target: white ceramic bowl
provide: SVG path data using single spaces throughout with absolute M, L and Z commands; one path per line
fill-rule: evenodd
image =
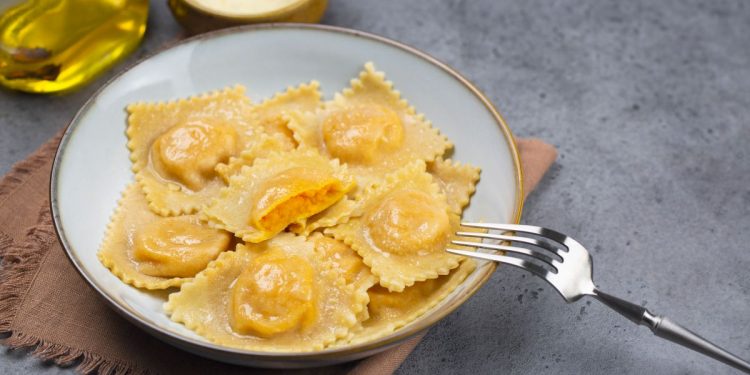
M 476 291 L 489 278 L 495 264 L 483 263 L 445 300 L 419 319 L 387 337 L 355 346 L 309 353 L 270 353 L 246 351 L 215 345 L 169 319 L 162 308 L 166 293 L 146 292 L 125 284 L 112 274 L 98 261 L 96 254 L 108 221 L 125 186 L 133 180 L 126 142 L 126 104 L 137 101 L 156 101 L 180 98 L 241 83 L 256 102 L 286 88 L 313 79 L 320 81 L 326 98 L 348 85 L 367 61 L 373 61 L 411 104 L 455 143 L 454 159 L 482 167 L 481 181 L 464 218 L 500 222 L 519 222 L 522 202 L 520 163 L 510 130 L 488 100 L 472 85 L 452 69 L 423 53 L 385 38 L 343 28 L 292 24 L 273 24 L 229 29 L 194 37 L 147 58 L 113 79 L 95 94 L 80 110 L 69 125 L 55 156 L 50 189 L 53 218 L 59 238 L 71 261 L 88 283 L 118 312 L 141 328 L 166 342 L 200 355 L 237 364 L 272 367 L 298 367 L 328 364 L 361 358 L 389 348 L 427 328 L 452 311 Z

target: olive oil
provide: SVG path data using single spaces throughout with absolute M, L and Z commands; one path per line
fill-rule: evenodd
M 9 88 L 36 93 L 50 93 L 71 90 L 87 83 L 133 51 L 138 45 L 145 31 L 148 12 L 148 0 L 29 0 L 9 8 L 0 15 L 0 84 Z

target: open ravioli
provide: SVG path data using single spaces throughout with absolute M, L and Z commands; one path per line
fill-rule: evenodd
M 201 223 L 196 215 L 173 217 L 161 217 L 149 210 L 145 197 L 138 185 L 134 183 L 128 186 L 110 223 L 104 240 L 98 254 L 100 261 L 124 282 L 140 288 L 153 289 L 164 289 L 180 285 L 194 276 L 203 269 L 222 252 L 229 248 L 232 236 L 228 232 L 211 228 Z
M 223 254 L 191 282 L 183 285 L 179 293 L 171 294 L 165 308 L 172 320 L 179 322 L 215 343 L 241 349 L 284 352 L 320 350 L 348 334 L 349 330 L 357 323 L 357 316 L 367 305 L 367 292 L 348 285 L 338 272 L 328 266 L 318 257 L 313 243 L 300 236 L 284 233 L 260 244 L 238 245 L 236 251 Z
M 296 87 L 290 87 L 284 92 L 278 93 L 271 98 L 254 107 L 253 111 L 257 116 L 257 121 L 264 129 L 269 134 L 279 134 L 287 144 L 287 146 L 296 147 L 296 142 L 293 137 L 292 131 L 288 127 L 288 120 L 284 114 L 293 111 L 314 111 L 322 106 L 321 95 L 318 81 L 312 81 L 309 83 L 300 85 Z
M 251 167 L 243 167 L 240 173 L 230 178 L 229 184 L 203 211 L 204 218 L 213 226 L 228 230 L 245 241 L 256 243 L 267 240 L 280 232 L 293 223 L 304 227 L 307 218 L 323 211 L 340 201 L 350 191 L 356 186 L 353 179 L 348 173 L 345 167 L 340 165 L 337 160 L 329 160 L 311 149 L 297 149 L 290 152 L 275 153 L 266 158 L 256 160 Z
M 371 269 L 372 273 L 378 277 L 380 285 L 392 291 L 401 291 L 415 282 L 436 278 L 447 273 L 458 266 L 460 257 L 446 252 L 446 248 L 460 224 L 460 217 L 449 209 L 447 199 L 426 169 L 425 162 L 416 160 L 386 177 L 384 183 L 368 188 L 360 197 L 352 218 L 344 223 L 325 229 L 325 233 L 329 234 L 351 246 Z
M 370 341 L 390 334 L 417 319 L 445 298 L 473 272 L 477 264 L 471 259 L 464 259 L 458 268 L 454 269 L 450 274 L 441 276 L 435 279 L 418 282 L 400 292 L 391 292 L 377 284 L 368 291 L 369 298 L 368 311 L 369 318 L 363 321 L 361 329 L 349 338 L 349 343 L 355 344 Z
M 422 115 L 417 113 L 392 87 L 392 82 L 386 81 L 383 73 L 376 71 L 372 63 L 367 63 L 364 70 L 357 79 L 352 80 L 351 87 L 336 95 L 333 100 L 324 104 L 324 108 L 311 112 L 289 112 L 289 128 L 293 131 L 295 140 L 301 145 L 316 148 L 323 154 L 347 164 L 360 181 L 369 181 L 385 172 L 392 171 L 415 159 L 430 161 L 443 154 L 451 145 L 447 138 L 440 134 Z
M 215 167 L 250 146 L 262 129 L 254 125 L 250 101 L 244 94 L 244 86 L 231 88 L 186 99 L 162 103 L 136 103 L 128 106 L 128 144 L 136 178 L 146 195 L 150 208 L 159 215 L 168 216 L 192 213 L 218 193 L 223 184 L 216 174 Z
M 469 202 L 471 196 L 474 192 L 481 173 L 480 168 L 467 164 L 461 164 L 450 159 L 446 160 L 439 158 L 428 164 L 427 170 L 433 177 L 440 187 L 442 192 L 446 195 L 449 206 L 453 212 L 460 214 Z

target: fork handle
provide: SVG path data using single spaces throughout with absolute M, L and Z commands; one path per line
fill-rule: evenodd
M 653 314 L 643 307 L 595 289 L 593 296 L 598 300 L 635 323 L 641 325 L 647 326 L 655 335 L 686 347 L 711 357 L 746 373 L 750 373 L 750 363 L 745 361 L 703 338 L 697 334 L 663 316 L 658 316 Z

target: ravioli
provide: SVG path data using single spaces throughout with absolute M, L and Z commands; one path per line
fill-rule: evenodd
M 255 159 L 267 157 L 274 153 L 284 151 L 291 151 L 295 148 L 283 135 L 277 134 L 266 134 L 264 133 L 259 135 L 253 145 L 243 151 L 236 157 L 230 157 L 228 163 L 220 163 L 216 165 L 215 170 L 225 183 L 229 184 L 229 179 L 240 172 L 243 166 L 252 166 Z
M 136 178 L 146 195 L 149 206 L 153 211 L 163 216 L 171 216 L 194 213 L 201 206 L 218 193 L 223 184 L 216 175 L 215 166 L 228 160 L 250 146 L 262 129 L 254 125 L 250 101 L 244 94 L 244 86 L 230 88 L 186 99 L 162 103 L 136 103 L 128 106 L 128 144 Z
M 231 234 L 201 224 L 196 215 L 173 217 L 161 217 L 149 210 L 145 197 L 138 185 L 134 183 L 126 188 L 110 223 L 104 240 L 98 253 L 100 261 L 124 282 L 140 288 L 153 289 L 164 289 L 180 285 L 194 276 L 203 269 L 222 252 L 230 248 Z
M 445 252 L 445 248 L 473 249 L 449 244 L 457 231 L 482 231 L 460 226 L 460 218 L 478 183 L 480 168 L 442 158 L 454 145 L 415 110 L 371 63 L 366 63 L 357 78 L 330 100 L 323 103 L 318 81 L 297 85 L 253 105 L 241 85 L 177 101 L 158 103 L 136 103 L 128 106 L 128 146 L 137 182 L 126 188 L 97 256 L 123 282 L 151 290 L 180 286 L 180 291 L 170 294 L 163 307 L 170 318 L 220 346 L 267 352 L 307 352 L 368 342 L 387 336 L 428 312 L 455 290 L 477 266 L 473 260 Z M 462 240 L 481 241 L 473 236 Z
M 325 264 L 333 269 L 338 275 L 342 276 L 346 284 L 352 286 L 356 290 L 367 294 L 368 289 L 377 283 L 378 279 L 373 275 L 357 253 L 347 245 L 342 242 L 316 232 L 308 238 L 314 244 L 316 254 Z M 363 329 L 362 322 L 369 318 L 368 309 L 365 308 L 357 315 L 358 323 L 351 329 L 347 338 L 339 341 L 346 342 Z
M 366 291 L 377 282 L 377 278 L 372 274 L 359 255 L 349 246 L 344 243 L 333 238 L 328 237 L 317 232 L 309 237 L 309 241 L 313 244 L 316 255 L 328 266 L 336 271 L 344 280 L 347 285 L 352 285 L 355 289 Z
M 303 237 L 285 233 L 260 244 L 238 245 L 236 251 L 224 253 L 190 283 L 184 284 L 179 292 L 171 295 L 164 308 L 173 320 L 183 324 L 216 344 L 243 349 L 276 352 L 299 352 L 323 349 L 342 337 L 346 337 L 367 304 L 367 293 L 346 284 L 345 279 L 317 256 L 314 244 Z
M 444 299 L 473 272 L 477 265 L 472 259 L 464 259 L 458 268 L 454 269 L 450 274 L 441 276 L 435 279 L 418 282 L 400 292 L 391 292 L 377 284 L 368 291 L 369 300 L 368 309 L 369 318 L 361 323 L 362 327 L 349 339 L 347 343 L 355 344 L 374 340 L 390 334 L 420 317 Z
M 463 164 L 449 159 L 438 158 L 427 165 L 427 170 L 433 177 L 440 187 L 442 192 L 446 195 L 449 206 L 454 213 L 461 214 L 465 206 L 469 203 L 471 195 L 474 193 L 476 184 L 479 179 L 481 170 L 477 167 L 467 164 Z
M 307 218 L 321 212 L 340 201 L 350 191 L 355 188 L 355 183 L 345 168 L 335 160 L 329 160 L 310 149 L 298 149 L 287 153 L 275 153 L 266 158 L 256 160 L 251 167 L 243 167 L 239 175 L 231 176 L 228 186 L 202 212 L 203 216 L 212 226 L 228 230 L 245 241 L 256 243 L 267 240 L 280 232 L 293 222 L 304 227 Z
M 268 134 L 278 134 L 287 143 L 286 146 L 293 148 L 297 146 L 296 142 L 291 131 L 288 127 L 288 120 L 285 114 L 292 111 L 313 111 L 322 107 L 321 94 L 319 90 L 319 82 L 313 80 L 306 84 L 302 84 L 296 87 L 290 87 L 284 92 L 278 93 L 271 98 L 264 101 L 253 109 L 257 117 L 258 122 Z
M 216 166 L 216 171 L 227 183 L 231 176 L 237 174 L 244 165 L 251 166 L 255 159 L 265 157 L 276 151 L 290 151 L 296 148 L 297 144 L 288 125 L 287 113 L 293 111 L 312 111 L 322 107 L 321 94 L 319 90 L 319 84 L 316 80 L 309 83 L 300 85 L 296 87 L 289 87 L 286 91 L 276 94 L 253 108 L 254 120 L 264 131 L 248 149 L 242 151 L 238 157 L 231 157 L 227 163 L 221 163 Z
M 450 210 L 447 199 L 426 169 L 425 162 L 416 160 L 386 177 L 382 184 L 367 189 L 362 195 L 351 219 L 344 223 L 325 229 L 325 233 L 329 234 L 351 246 L 371 269 L 372 273 L 378 277 L 380 285 L 392 291 L 400 291 L 416 282 L 448 274 L 450 270 L 458 266 L 460 257 L 446 252 L 446 248 L 460 224 L 459 216 Z
M 323 109 L 307 112 L 290 112 L 288 127 L 292 130 L 295 140 L 301 145 L 315 148 L 328 157 L 335 158 L 348 165 L 363 187 L 378 178 L 384 173 L 394 170 L 415 159 L 432 161 L 452 146 L 448 139 L 439 133 L 423 115 L 418 113 L 394 90 L 390 81 L 386 81 L 383 73 L 376 71 L 372 63 L 367 63 L 357 79 L 352 80 L 351 87 L 335 95 L 333 100 L 325 103 Z

